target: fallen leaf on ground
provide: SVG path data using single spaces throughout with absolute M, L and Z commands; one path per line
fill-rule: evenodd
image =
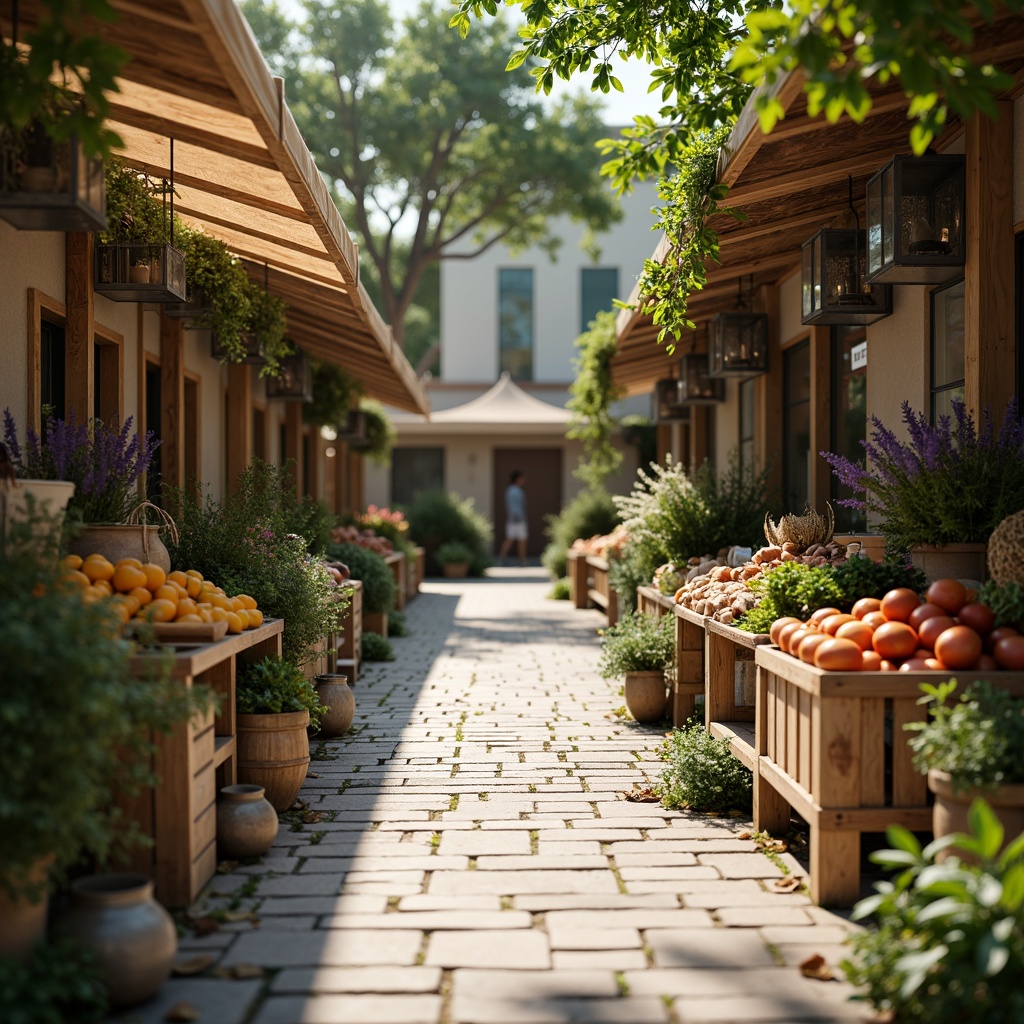
M 237 860 L 223 860 L 217 864 L 217 873 L 222 874 L 228 874 L 233 872 L 237 867 L 239 863 Z
M 235 923 L 251 919 L 252 915 L 252 911 L 248 910 L 225 910 L 219 915 L 224 922 Z
M 740 840 L 748 840 L 753 838 L 753 833 L 748 830 L 741 833 L 736 837 Z
M 200 1020 L 201 1016 L 200 1012 L 196 1007 L 189 1003 L 185 1002 L 180 1002 L 171 1007 L 164 1016 L 164 1021 L 171 1022 L 192 1022 Z
M 635 784 L 632 791 L 622 793 L 620 798 L 632 802 L 660 802 L 660 797 L 654 793 L 651 787 L 641 787 Z
M 813 954 L 799 964 L 799 969 L 802 975 L 812 979 L 826 981 L 834 980 L 834 975 L 828 963 L 822 955 L 818 954 Z
M 306 778 L 317 779 L 321 778 L 321 775 L 319 773 L 311 772 L 307 772 Z
M 219 930 L 220 924 L 218 920 L 211 916 L 207 915 L 197 919 L 194 924 L 194 928 L 197 936 L 202 937 L 213 933 Z
M 802 880 L 797 876 L 790 875 L 782 878 L 778 878 L 773 881 L 773 890 L 777 892 L 792 892 L 798 890 L 802 884 Z
M 216 956 L 209 954 L 198 954 L 184 961 L 174 963 L 172 967 L 172 973 L 179 976 L 193 976 L 201 973 L 208 969 L 216 960 Z
M 261 978 L 264 976 L 264 969 L 257 965 L 249 963 L 240 963 L 229 967 L 218 968 L 214 973 L 216 977 L 235 980 L 243 980 Z

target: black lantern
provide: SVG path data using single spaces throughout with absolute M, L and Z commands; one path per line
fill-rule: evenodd
M 690 353 L 683 356 L 679 364 L 680 377 L 678 382 L 680 402 L 691 405 L 717 404 L 725 401 L 725 381 L 720 378 L 712 378 L 709 374 L 709 358 L 707 354 Z
M 802 267 L 802 323 L 806 325 L 869 325 L 892 314 L 892 286 L 881 284 L 866 285 L 864 278 L 866 267 L 865 232 L 857 228 L 823 228 L 803 244 Z
M 186 296 L 184 255 L 170 243 L 118 243 L 109 245 L 96 245 L 95 250 L 95 270 L 94 291 L 116 301 L 165 303 L 183 301 Z
M 928 155 L 923 157 L 896 156 L 868 181 L 867 188 L 867 281 L 901 284 L 940 284 L 960 278 L 965 262 L 965 157 L 961 155 Z
M 217 332 L 211 332 L 211 354 L 213 358 L 220 360 L 230 359 L 230 361 L 245 364 L 264 365 L 267 361 L 262 340 L 255 334 L 251 332 L 246 332 L 241 335 L 241 340 L 245 350 L 245 355 L 241 360 L 232 358 L 222 347 Z
M 76 135 L 64 141 L 54 141 L 39 122 L 31 122 L 16 139 L 0 131 L 0 216 L 17 229 L 71 232 L 90 232 L 104 230 L 106 226 L 105 180 L 102 160 L 86 158 Z
M 281 360 L 278 374 L 267 378 L 267 398 L 288 401 L 309 402 L 313 399 L 312 367 L 305 354 L 299 350 Z
M 352 409 L 347 414 L 346 421 L 337 428 L 336 440 L 351 443 L 363 442 L 367 440 L 367 418 L 365 413 L 357 409 Z
M 743 295 L 742 288 L 738 285 L 737 309 L 718 314 L 713 318 L 710 334 L 710 358 L 708 375 L 713 378 L 736 377 L 747 378 L 768 372 L 768 318 L 766 314 L 753 311 L 750 307 L 749 298 Z
M 655 423 L 661 423 L 688 422 L 690 417 L 689 407 L 682 402 L 681 393 L 681 381 L 674 379 L 662 379 L 655 384 Z

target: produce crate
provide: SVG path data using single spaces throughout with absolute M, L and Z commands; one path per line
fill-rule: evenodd
M 395 552 L 385 557 L 385 561 L 394 576 L 396 592 L 395 605 L 396 610 L 404 610 L 407 597 L 407 586 L 406 579 L 407 569 L 405 552 Z
M 705 635 L 706 617 L 681 606 L 675 604 L 675 649 L 676 671 L 672 687 L 672 722 L 675 727 L 682 727 L 696 712 L 696 698 L 705 694 Z
M 608 626 L 613 626 L 618 623 L 619 614 L 617 593 L 611 585 L 609 575 L 609 562 L 605 559 L 594 556 L 586 556 L 587 576 L 587 595 L 590 602 L 605 612 Z
M 385 638 L 388 636 L 388 612 L 368 612 L 364 610 L 362 613 L 362 626 L 363 632 L 374 632 Z
M 414 550 L 414 556 L 411 560 L 407 560 L 406 573 L 406 598 L 407 602 L 415 598 L 418 594 L 425 577 L 425 549 L 417 546 Z
M 362 607 L 362 581 L 351 580 L 346 584 L 350 597 L 350 602 L 346 610 L 339 615 L 338 631 L 335 635 L 335 655 L 333 671 L 347 675 L 350 686 L 356 682 L 361 660 L 363 620 Z
M 927 709 L 918 703 L 920 683 L 947 680 L 951 672 L 827 672 L 802 662 L 771 646 L 755 647 L 757 671 L 756 745 L 758 756 L 754 802 L 755 829 L 781 834 L 788 828 L 792 808 L 810 825 L 810 880 L 812 897 L 817 903 L 848 906 L 860 897 L 860 835 L 865 832 L 882 832 L 889 824 L 900 824 L 914 831 L 931 831 L 931 818 L 926 779 L 914 769 L 904 724 L 927 719 Z M 1024 696 L 1024 672 L 1000 672 L 980 674 L 962 671 L 955 674 L 962 687 L 983 677 L 1019 696 Z
M 671 597 L 662 593 L 654 587 L 637 587 L 637 608 L 640 613 L 650 615 L 659 618 L 674 611 L 675 603 Z
M 175 644 L 168 671 L 184 686 L 206 685 L 221 697 L 220 711 L 176 725 L 170 732 L 150 735 L 154 750 L 151 767 L 159 781 L 155 787 L 145 789 L 133 799 L 121 802 L 122 810 L 154 844 L 148 848 L 132 847 L 128 867 L 154 878 L 156 896 L 163 904 L 174 907 L 192 904 L 216 870 L 216 798 L 220 787 L 237 782 L 235 689 L 237 666 L 280 654 L 283 619 L 266 620 L 262 626 L 213 643 Z M 158 653 L 140 654 L 132 658 L 131 669 L 136 677 L 145 679 L 160 671 L 167 647 Z
M 585 609 L 589 606 L 588 585 L 588 573 L 587 556 L 580 552 L 571 550 L 567 554 L 567 572 L 570 589 L 570 598 L 576 609 Z

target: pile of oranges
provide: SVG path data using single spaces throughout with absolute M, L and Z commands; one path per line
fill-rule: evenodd
M 102 554 L 91 554 L 86 559 L 72 554 L 63 559 L 64 579 L 70 585 L 80 586 L 85 601 L 109 600 L 114 604 L 125 623 L 136 620 L 159 623 L 211 623 L 225 621 L 231 634 L 262 625 L 263 617 L 255 599 L 245 594 L 228 597 L 223 590 L 194 570 L 165 572 L 160 566 L 128 557 L 113 564 Z

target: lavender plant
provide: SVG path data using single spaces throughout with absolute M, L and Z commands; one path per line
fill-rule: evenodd
M 872 439 L 861 442 L 867 454 L 867 468 L 840 455 L 821 452 L 843 485 L 865 494 L 863 498 L 840 499 L 839 504 L 872 514 L 890 547 L 905 550 L 920 544 L 985 543 L 1002 518 L 1024 507 L 1024 426 L 1018 418 L 1015 399 L 1011 399 L 998 430 L 987 408 L 983 414 L 980 432 L 963 402 L 953 401 L 953 417 L 942 416 L 935 426 L 906 402 L 901 405 L 909 441 L 902 441 L 876 417 L 872 417 Z
M 98 419 L 86 424 L 46 417 L 41 436 L 32 427 L 27 428 L 24 446 L 20 443 L 15 422 L 9 409 L 4 410 L 4 443 L 17 476 L 23 478 L 72 481 L 75 485 L 75 494 L 68 506 L 68 515 L 87 523 L 122 523 L 138 501 L 137 484 L 140 477 L 145 473 L 160 442 L 155 439 L 152 430 L 143 436 L 132 430 L 133 419 L 129 416 L 121 426 L 116 423 L 108 425 Z

